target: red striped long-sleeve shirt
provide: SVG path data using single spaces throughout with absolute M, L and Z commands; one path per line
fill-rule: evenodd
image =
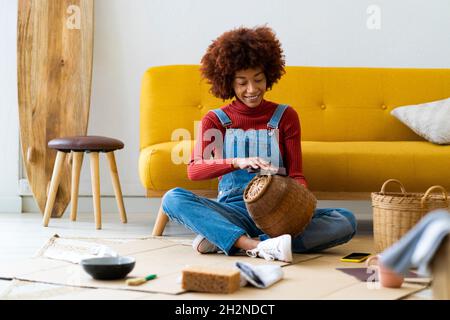
M 307 187 L 307 182 L 302 171 L 301 130 L 299 118 L 297 112 L 289 106 L 284 113 L 279 125 L 279 144 L 283 162 L 289 176 L 294 179 L 299 183 Z M 252 108 L 247 106 L 239 100 L 234 100 L 232 103 L 221 108 L 228 116 L 232 122 L 231 128 L 239 128 L 244 130 L 253 129 L 267 129 L 267 124 L 270 120 L 278 105 L 272 102 L 264 100 L 258 107 Z M 204 157 L 204 150 L 212 143 L 208 139 L 204 139 L 199 133 L 188 167 L 188 177 L 192 180 L 201 180 L 210 179 L 222 176 L 235 170 L 231 163 L 231 159 L 219 162 L 209 157 Z M 216 129 L 221 131 L 223 138 L 225 135 L 225 130 L 220 121 L 214 113 L 210 111 L 203 118 L 201 124 L 200 133 L 204 133 L 210 129 Z

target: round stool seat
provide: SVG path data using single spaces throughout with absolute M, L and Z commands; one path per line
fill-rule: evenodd
M 49 148 L 64 152 L 76 151 L 93 152 L 110 152 L 124 148 L 124 143 L 119 140 L 111 138 L 99 136 L 77 136 L 75 137 L 66 137 L 54 139 L 48 142 L 48 146 Z

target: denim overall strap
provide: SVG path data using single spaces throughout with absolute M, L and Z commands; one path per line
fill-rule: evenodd
M 288 107 L 288 105 L 283 105 L 279 104 L 277 108 L 272 117 L 267 125 L 268 128 L 271 129 L 277 129 L 281 120 L 282 117 L 285 111 Z
M 222 109 L 216 109 L 211 111 L 214 112 L 219 119 L 223 127 L 228 128 L 232 123 L 231 119 L 228 116 Z
M 273 135 L 274 130 L 278 130 L 279 124 L 284 113 L 288 107 L 288 105 L 284 105 L 280 104 L 276 109 L 270 120 L 267 125 L 269 131 L 268 132 L 268 138 L 270 141 L 270 145 L 276 145 L 278 150 L 278 141 Z M 281 155 L 279 152 L 278 160 L 279 158 L 278 167 L 283 168 L 284 166 L 283 160 Z

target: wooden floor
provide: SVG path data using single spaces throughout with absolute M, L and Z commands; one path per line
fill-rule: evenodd
M 79 214 L 77 223 L 69 220 L 69 214 L 60 219 L 51 219 L 48 229 L 41 226 L 42 217 L 39 213 L 7 214 L 0 214 L 0 263 L 8 263 L 21 260 L 33 256 L 37 251 L 49 238 L 55 234 L 66 237 L 123 238 L 133 238 L 146 237 L 150 235 L 154 223 L 155 215 L 150 213 L 132 214 L 128 214 L 128 224 L 120 224 L 119 214 L 103 214 L 103 230 L 95 230 L 93 214 L 87 214 L 83 213 Z M 178 224 L 169 223 L 165 230 L 165 235 L 173 237 L 188 238 L 193 238 L 194 234 Z M 365 233 L 360 233 L 355 237 L 360 241 L 355 241 L 359 244 L 357 249 L 362 250 L 361 243 L 372 243 L 372 235 Z M 408 299 L 429 299 L 432 293 L 428 289 L 408 297 Z M 0 280 L 0 293 L 9 285 L 9 281 Z

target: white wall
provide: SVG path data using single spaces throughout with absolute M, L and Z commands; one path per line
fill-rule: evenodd
M 88 133 L 115 137 L 125 141 L 125 150 L 117 153 L 117 158 L 124 194 L 142 196 L 144 191 L 139 182 L 137 166 L 139 150 L 139 96 L 141 76 L 148 67 L 169 64 L 194 64 L 199 62 L 203 53 L 212 40 L 225 31 L 238 26 L 253 26 L 267 23 L 275 30 L 283 44 L 288 65 L 346 66 L 450 68 L 450 1 L 446 0 L 300 0 L 249 0 L 245 1 L 235 0 L 222 1 L 199 0 L 96 0 L 93 92 Z M 8 150 L 0 155 L 0 197 L 17 197 L 17 107 L 15 71 L 15 36 L 17 2 L 13 0 L 0 0 L 0 100 L 1 104 L 0 115 L 1 150 Z M 107 172 L 107 163 L 102 161 L 102 194 L 112 194 L 111 182 Z M 88 194 L 90 189 L 88 162 L 85 161 L 81 184 L 82 193 Z M 373 11 L 366 12 L 372 5 L 380 12 L 380 21 L 374 20 Z M 3 204 L 0 199 L 0 211 Z
M 18 158 L 19 151 L 18 112 L 17 83 L 16 66 L 16 32 L 17 20 L 16 15 L 17 9 L 17 5 L 16 1 L 4 0 L 0 0 L 0 212 L 16 212 L 21 210 L 21 200 L 18 193 L 19 163 Z

